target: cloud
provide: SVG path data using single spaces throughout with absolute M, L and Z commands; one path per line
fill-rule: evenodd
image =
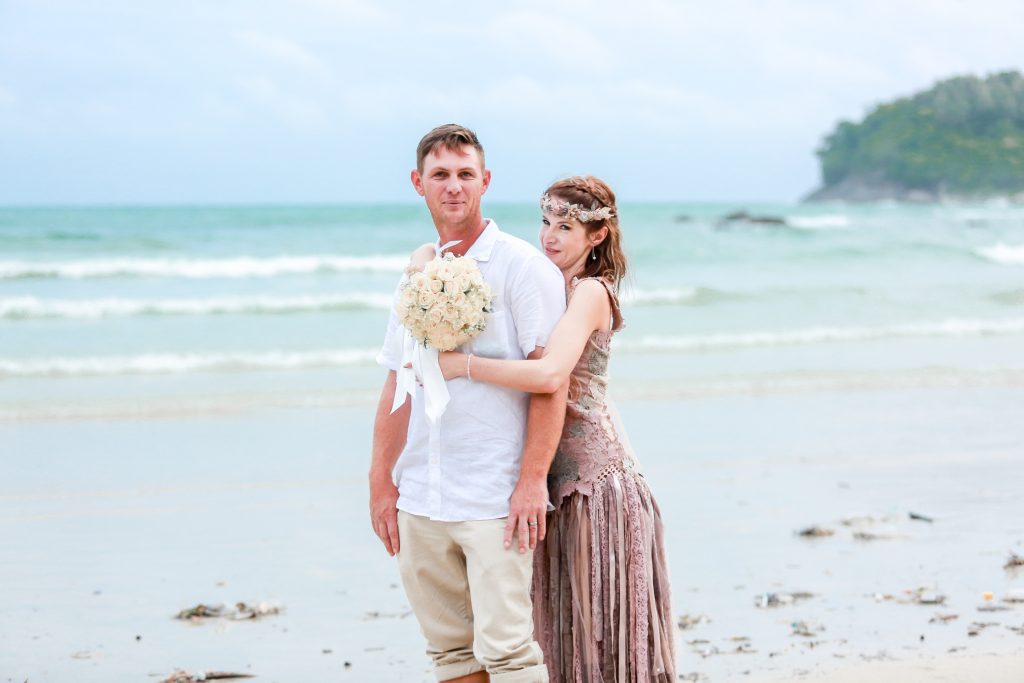
M 596 84 L 572 79 L 544 80 L 527 76 L 511 76 L 493 80 L 479 87 L 463 86 L 440 89 L 418 82 L 356 84 L 345 88 L 342 107 L 346 114 L 368 123 L 398 122 L 408 118 L 411 104 L 418 117 L 424 120 L 485 120 L 507 124 L 531 123 L 543 129 L 561 126 L 592 132 L 643 127 L 670 134 L 696 129 L 757 131 L 769 124 L 787 128 L 802 127 L 806 124 L 790 98 L 760 97 L 738 101 L 669 81 L 626 78 L 609 79 Z
M 269 144 L 292 155 L 295 169 L 311 169 L 331 151 L 358 157 L 390 178 L 392 164 L 408 160 L 407 142 L 438 122 L 456 120 L 481 130 L 508 180 L 519 170 L 532 189 L 538 173 L 581 168 L 610 169 L 651 196 L 671 197 L 684 180 L 690 196 L 799 196 L 818 181 L 814 148 L 839 118 L 857 118 L 876 103 L 915 92 L 946 76 L 1024 67 L 1015 36 L 1024 20 L 1024 3 L 1014 0 L 864 0 L 856 8 L 813 0 L 682 2 L 670 0 L 526 0 L 513 4 L 378 3 L 371 0 L 225 0 L 216 3 L 188 0 L 175 6 L 112 0 L 88 7 L 70 0 L 22 0 L 5 4 L 0 29 L 0 117 L 4 154 L 37 161 L 39 194 L 77 187 L 77 175 L 57 183 L 63 157 L 94 158 L 97 144 L 110 164 L 109 188 L 134 180 L 126 169 L 144 167 L 152 155 L 189 159 L 180 193 L 216 198 L 232 176 L 241 188 L 264 179 L 241 158 Z M 339 199 L 404 197 L 407 190 L 367 181 L 374 173 L 335 168 Z M 276 179 L 288 196 L 301 198 L 319 179 L 295 171 Z M 0 197 L 16 198 L 18 175 L 0 175 Z M 233 169 L 234 174 L 195 173 L 195 167 Z M 549 171 L 536 166 L 546 153 L 552 158 Z
M 522 67 L 524 61 L 540 67 L 548 73 L 557 74 L 568 70 L 574 73 L 600 74 L 607 71 L 612 63 L 613 57 L 611 50 L 594 32 L 551 11 L 537 12 L 518 11 L 500 14 L 488 23 L 486 34 L 494 50 Z
M 306 48 L 291 40 L 278 36 L 268 34 L 255 30 L 247 30 L 239 33 L 238 38 L 242 43 L 259 52 L 279 62 L 316 76 L 326 76 L 331 74 L 331 70 L 327 64 Z
M 388 20 L 391 16 L 377 3 L 358 0 L 297 0 L 294 4 L 307 6 L 327 16 L 343 19 L 349 22 L 354 20 L 366 23 L 374 23 L 379 24 Z
M 324 127 L 330 119 L 320 105 L 307 99 L 287 93 L 271 78 L 264 76 L 249 76 L 238 79 L 236 86 L 239 92 L 250 101 L 256 103 L 293 128 L 303 129 Z

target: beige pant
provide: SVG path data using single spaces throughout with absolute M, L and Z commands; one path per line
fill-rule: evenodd
M 547 683 L 548 676 L 540 648 L 534 639 L 530 587 L 532 576 L 532 551 L 520 555 L 517 542 L 508 550 L 503 545 L 505 519 L 459 522 L 441 522 L 399 511 L 400 548 L 398 564 L 406 593 L 428 643 L 427 653 L 433 659 L 437 680 L 444 681 L 486 669 L 493 683 Z

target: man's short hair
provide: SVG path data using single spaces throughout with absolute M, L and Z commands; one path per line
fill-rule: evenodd
M 427 133 L 420 141 L 417 148 L 417 170 L 422 174 L 425 157 L 435 151 L 438 147 L 442 146 L 451 151 L 460 151 L 462 147 L 470 145 L 478 152 L 482 169 L 485 168 L 483 148 L 474 132 L 468 128 L 454 123 L 440 125 Z

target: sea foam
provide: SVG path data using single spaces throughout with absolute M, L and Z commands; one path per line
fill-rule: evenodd
M 730 349 L 815 344 L 819 343 L 868 341 L 904 337 L 951 337 L 1020 334 L 1024 333 L 1024 319 L 992 320 L 950 319 L 942 322 L 908 324 L 874 327 L 812 327 L 786 330 L 700 335 L 665 336 L 651 335 L 634 342 L 626 341 L 616 345 L 617 349 L 633 351 L 712 351 Z
M 736 295 L 710 288 L 702 287 L 684 287 L 680 288 L 642 289 L 627 289 L 620 298 L 622 304 L 639 306 L 652 305 L 699 305 L 712 303 L 725 299 L 736 298 Z
M 1024 264 L 1024 244 L 1020 245 L 1008 245 L 1001 242 L 992 246 L 979 248 L 975 250 L 977 254 L 988 260 L 999 264 L 1016 265 Z
M 194 299 L 175 299 L 147 300 L 112 298 L 75 300 L 71 299 L 41 299 L 30 296 L 0 299 L 0 319 L 30 319 L 45 318 L 88 319 L 153 315 L 281 314 L 366 309 L 388 309 L 392 303 L 391 295 L 375 293 L 352 293 L 352 294 L 281 297 L 217 297 Z
M 227 296 L 203 298 L 155 299 L 104 298 L 94 299 L 44 299 L 32 296 L 23 296 L 0 299 L 0 319 L 17 320 L 42 319 L 92 319 L 141 316 L 191 316 L 239 314 L 266 315 L 354 310 L 387 310 L 393 305 L 393 294 L 380 292 L 358 292 L 332 295 L 276 296 Z M 643 306 L 660 305 L 705 305 L 737 296 L 702 286 L 662 289 L 632 290 L 621 298 L 625 305 Z
M 401 271 L 408 261 L 407 255 L 348 256 L 344 255 L 326 256 L 306 255 L 302 256 L 250 257 L 237 257 L 217 259 L 157 259 L 135 258 L 97 259 L 65 261 L 0 261 L 0 279 L 35 278 L 63 278 L 74 279 L 108 277 L 236 278 L 271 277 L 282 275 L 311 274 L 320 272 Z
M 839 229 L 849 227 L 850 221 L 846 215 L 838 214 L 824 214 L 820 215 L 788 216 L 786 219 L 788 225 L 796 228 L 810 230 L 820 230 Z
M 158 353 L 122 356 L 45 357 L 41 358 L 0 358 L 0 377 L 63 377 L 138 374 L 176 374 L 194 372 L 286 370 L 326 367 L 340 367 L 371 364 L 379 349 L 341 349 L 336 350 L 241 352 L 183 353 Z

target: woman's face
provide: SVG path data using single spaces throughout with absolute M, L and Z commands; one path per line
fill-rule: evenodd
M 582 269 L 584 263 L 595 243 L 593 237 L 589 235 L 583 224 L 576 220 L 558 216 L 553 213 L 545 211 L 542 215 L 540 234 L 540 245 L 546 256 L 563 272 L 575 273 Z

